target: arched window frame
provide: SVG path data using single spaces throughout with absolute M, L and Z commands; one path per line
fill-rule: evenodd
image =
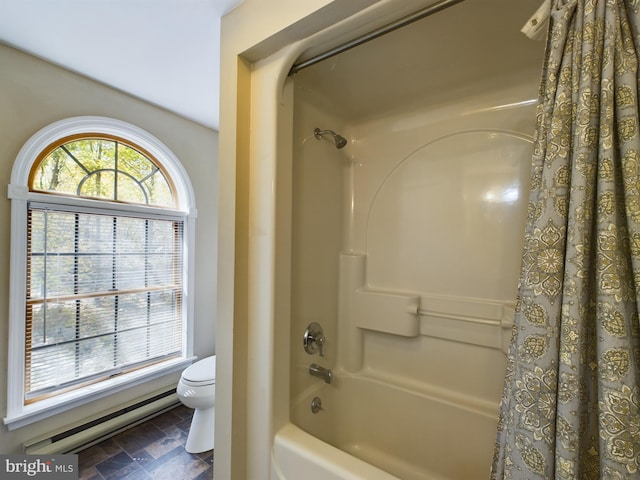
M 84 116 L 65 119 L 46 126 L 32 136 L 21 149 L 13 166 L 8 193 L 11 203 L 10 302 L 7 415 L 3 422 L 12 430 L 173 372 L 177 372 L 193 361 L 193 323 L 194 244 L 196 211 L 194 194 L 189 177 L 180 162 L 167 146 L 151 134 L 129 123 L 107 117 Z M 170 212 L 184 219 L 183 244 L 183 299 L 182 306 L 185 322 L 183 330 L 183 354 L 180 358 L 118 376 L 87 388 L 82 388 L 28 405 L 24 401 L 25 377 L 25 347 L 27 227 L 28 203 L 32 201 L 78 207 L 87 205 L 104 204 L 111 210 L 134 213 Z M 164 171 L 174 186 L 177 199 L 177 208 L 162 208 L 131 204 L 124 204 L 85 198 L 29 191 L 29 176 L 33 166 L 43 150 L 53 143 L 70 135 L 100 134 L 122 138 L 141 147 L 161 163 Z

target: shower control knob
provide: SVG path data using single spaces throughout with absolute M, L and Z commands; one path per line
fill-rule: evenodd
M 303 345 L 305 350 L 308 354 L 312 354 L 319 353 L 320 356 L 324 356 L 324 348 L 323 348 L 325 339 L 322 327 L 316 322 L 311 322 L 305 331 L 303 338 Z
M 322 402 L 320 398 L 316 396 L 316 397 L 313 398 L 311 405 L 311 412 L 315 414 L 322 410 Z

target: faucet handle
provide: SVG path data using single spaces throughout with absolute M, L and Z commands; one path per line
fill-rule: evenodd
M 316 345 L 317 343 L 318 348 L 319 356 L 324 357 L 324 346 L 325 338 L 322 334 L 317 338 L 315 340 Z
M 325 338 L 323 334 L 323 330 L 321 326 L 316 322 L 311 322 L 308 326 L 305 331 L 303 338 L 303 344 L 305 351 L 309 354 L 314 354 L 318 352 L 320 356 L 324 356 L 324 346 Z

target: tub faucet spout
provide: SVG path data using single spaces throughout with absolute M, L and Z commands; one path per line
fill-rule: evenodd
M 323 379 L 327 384 L 331 384 L 333 380 L 333 374 L 331 370 L 323 367 L 314 363 L 310 365 L 309 370 L 309 374 L 315 377 Z

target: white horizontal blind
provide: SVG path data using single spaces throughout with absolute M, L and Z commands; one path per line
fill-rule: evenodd
M 29 402 L 46 395 L 110 377 L 120 373 L 182 354 L 182 327 L 183 219 L 136 216 L 88 210 L 68 211 L 55 205 L 29 204 L 28 216 L 27 285 L 26 314 L 26 357 L 25 400 Z

